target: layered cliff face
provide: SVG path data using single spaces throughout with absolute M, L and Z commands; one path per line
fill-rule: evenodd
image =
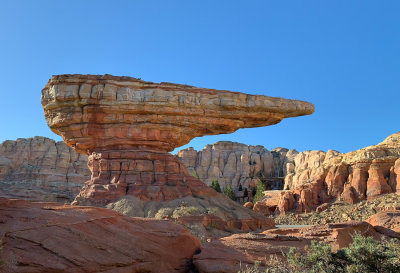
M 188 169 L 189 173 L 198 178 L 209 186 L 213 180 L 217 180 L 223 189 L 229 184 L 236 190 L 240 185 L 244 188 L 252 188 L 256 187 L 259 181 L 263 181 L 269 189 L 281 189 L 283 185 L 283 178 L 286 174 L 286 163 L 292 161 L 298 153 L 296 150 L 290 150 L 282 148 L 277 148 L 271 151 L 268 150 L 262 146 L 251 146 L 235 142 L 221 141 L 211 145 L 207 145 L 204 149 L 197 151 L 192 148 L 188 148 L 180 151 L 177 154 L 178 159 L 182 161 Z
M 287 176 L 285 178 L 284 191 L 268 193 L 266 199 L 271 199 L 271 194 L 276 195 L 272 199 L 276 200 L 275 205 L 265 199 L 263 202 L 275 207 L 281 212 L 289 210 L 309 211 L 320 204 L 328 202 L 334 199 L 341 199 L 352 204 L 367 199 L 372 199 L 380 195 L 395 192 L 400 192 L 400 132 L 390 136 L 380 143 L 355 151 L 344 154 L 331 150 L 327 152 L 319 151 L 306 151 L 298 154 L 290 161 L 286 165 Z M 269 211 L 274 210 L 271 207 Z
M 56 142 L 50 139 L 42 137 L 36 137 L 25 139 L 18 139 L 15 141 L 8 140 L 0 144 L 0 196 L 11 198 L 22 198 L 32 200 L 67 202 L 71 202 L 79 192 L 83 185 L 90 177 L 90 173 L 87 167 L 87 156 L 75 152 L 62 142 Z

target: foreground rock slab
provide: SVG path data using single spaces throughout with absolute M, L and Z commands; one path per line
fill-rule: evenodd
M 198 239 L 190 235 L 185 228 L 167 221 L 127 217 L 108 209 L 88 207 L 80 207 L 50 203 L 35 203 L 22 200 L 13 200 L 0 198 L 0 233 L 2 249 L 0 253 L 0 261 L 2 261 L 1 272 L 114 272 L 185 272 L 190 269 L 191 257 L 200 250 L 201 246 Z

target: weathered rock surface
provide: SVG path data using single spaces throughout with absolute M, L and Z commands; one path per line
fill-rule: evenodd
M 283 186 L 282 179 L 286 174 L 286 163 L 292 160 L 298 151 L 279 148 L 270 151 L 262 146 L 252 146 L 234 142 L 222 141 L 207 146 L 198 152 L 192 148 L 188 148 L 180 151 L 177 154 L 178 159 L 184 163 L 190 173 L 208 185 L 209 185 L 216 179 L 224 190 L 229 183 L 233 189 L 238 189 L 240 184 L 244 188 L 255 188 L 260 180 L 264 182 L 269 189 L 281 189 Z
M 41 201 L 71 202 L 79 192 L 83 185 L 90 177 L 90 172 L 87 167 L 87 155 L 78 154 L 62 142 L 56 142 L 50 139 L 42 137 L 35 137 L 26 139 L 18 139 L 15 141 L 7 140 L 0 144 L 0 196 L 11 198 L 20 198 Z
M 370 217 L 367 221 L 369 223 L 378 231 L 383 234 L 390 237 L 399 238 L 400 240 L 400 210 L 395 210 L 391 211 L 383 211 L 376 214 Z
M 189 196 L 200 198 L 226 198 L 189 174 L 183 163 L 167 152 L 187 143 L 194 137 L 233 132 L 240 128 L 259 127 L 278 123 L 285 118 L 311 114 L 315 110 L 311 103 L 263 96 L 254 96 L 241 93 L 209 89 L 166 83 L 157 84 L 127 77 L 80 75 L 61 75 L 52 77 L 42 91 L 42 103 L 47 123 L 52 130 L 63 137 L 64 141 L 78 152 L 90 155 L 87 163 L 93 175 L 73 202 L 79 204 L 103 206 L 117 201 L 125 196 L 131 196 L 146 201 L 169 201 Z M 240 210 L 248 211 L 241 206 Z
M 305 251 L 305 248 L 309 246 L 312 240 L 324 241 L 330 244 L 333 250 L 337 250 L 348 246 L 352 241 L 353 236 L 357 233 L 377 239 L 381 239 L 381 234 L 375 231 L 371 225 L 365 222 L 347 222 L 349 223 L 320 225 L 303 228 L 287 228 L 271 229 L 258 234 L 254 233 L 237 234 L 212 241 L 198 254 L 194 256 L 194 263 L 199 272 L 210 273 L 223 272 L 232 273 L 246 269 L 246 266 L 252 267 L 256 260 L 261 262 L 260 270 L 265 269 L 265 261 L 274 255 L 282 258 L 282 253 L 287 253 L 291 247 L 295 247 L 299 251 Z
M 297 154 L 292 162 L 287 162 L 287 174 L 284 188 L 292 193 L 296 201 L 292 205 L 286 206 L 287 210 L 310 211 L 320 204 L 328 202 L 334 199 L 341 199 L 352 204 L 367 199 L 373 199 L 380 195 L 395 192 L 399 190 L 400 156 L 400 132 L 390 136 L 378 145 L 371 146 L 352 152 L 345 154 L 330 150 L 326 153 L 321 151 L 308 151 Z M 267 201 L 268 193 L 262 202 L 269 202 L 271 206 L 277 207 L 279 202 L 283 202 L 277 198 L 275 203 L 271 205 L 271 200 Z M 274 192 L 274 196 L 278 196 L 280 192 Z
M 1 272 L 130 272 L 185 272 L 189 269 L 192 256 L 200 250 L 201 245 L 198 239 L 190 235 L 184 227 L 167 221 L 127 217 L 108 209 L 89 207 L 79 207 L 54 203 L 34 203 L 22 200 L 9 200 L 0 198 L 0 236 L 2 240 L 0 259 L 2 261 Z

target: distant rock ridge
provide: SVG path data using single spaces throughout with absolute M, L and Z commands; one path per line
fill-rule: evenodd
M 182 161 L 188 169 L 189 173 L 197 177 L 209 186 L 213 180 L 217 180 L 223 189 L 229 184 L 236 190 L 240 185 L 244 188 L 256 188 L 258 181 L 263 181 L 269 189 L 281 189 L 283 186 L 283 178 L 286 174 L 286 163 L 291 162 L 298 153 L 296 150 L 290 150 L 283 148 L 277 148 L 271 151 L 260 145 L 254 146 L 235 142 L 225 141 L 220 141 L 210 145 L 206 145 L 204 149 L 197 151 L 191 147 L 180 151 L 177 154 L 178 159 Z
M 50 138 L 37 137 L 24 139 L 20 138 L 15 141 L 7 140 L 0 144 L 0 196 L 10 198 L 18 198 L 41 201 L 71 202 L 79 192 L 83 185 L 90 177 L 90 173 L 87 167 L 87 156 L 75 152 L 62 142 L 56 142 Z

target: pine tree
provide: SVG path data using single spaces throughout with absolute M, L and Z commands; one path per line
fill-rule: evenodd
M 266 186 L 265 188 L 264 182 L 263 184 L 260 180 L 257 185 L 256 193 L 254 197 L 253 198 L 253 203 L 255 203 L 259 201 L 264 197 L 264 193 L 262 192 L 266 191 Z
M 230 184 L 228 184 L 224 191 L 224 194 L 234 201 L 236 201 L 236 195 Z
M 209 186 L 218 192 L 220 193 L 222 192 L 220 186 L 219 182 L 217 181 L 219 180 L 214 179 L 213 181 L 212 179 L 212 184 Z

